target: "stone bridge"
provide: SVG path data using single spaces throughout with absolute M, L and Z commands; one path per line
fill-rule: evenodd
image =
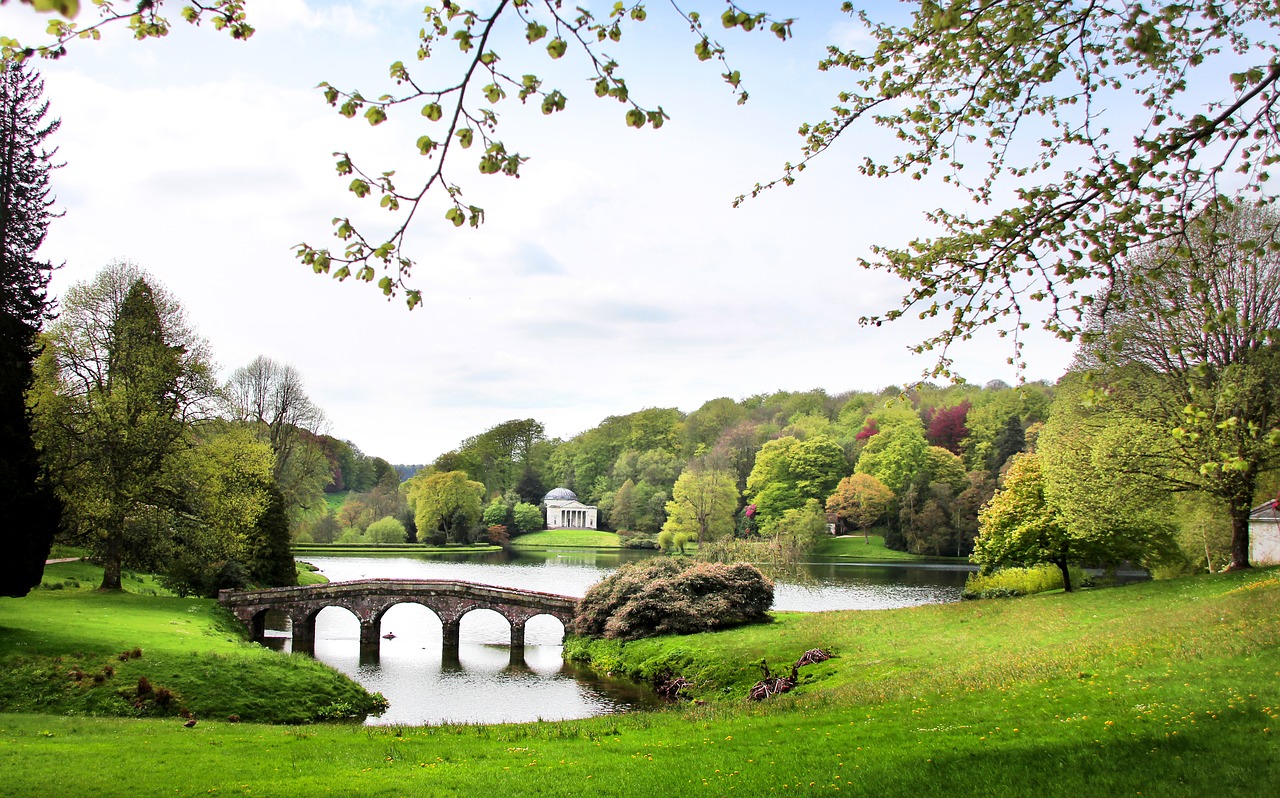
M 578 599 L 567 596 L 449 580 L 407 580 L 368 579 L 315 585 L 243 591 L 222 590 L 217 600 L 246 625 L 255 641 L 262 642 L 265 637 L 267 612 L 281 610 L 291 621 L 294 651 L 314 651 L 315 621 L 320 611 L 331 606 L 344 607 L 355 615 L 360 625 L 360 641 L 362 648 L 378 646 L 382 616 L 394 605 L 409 603 L 425 606 L 436 614 L 442 622 L 445 651 L 458 648 L 461 617 L 474 609 L 495 610 L 511 624 L 511 647 L 523 648 L 526 622 L 537 615 L 551 615 L 567 626 L 574 616 Z

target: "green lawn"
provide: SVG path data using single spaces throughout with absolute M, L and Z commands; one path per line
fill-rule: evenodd
M 245 641 L 244 628 L 212 600 L 128 592 L 136 587 L 150 591 L 145 582 L 125 579 L 126 591 L 98 592 L 102 569 L 82 562 L 48 565 L 43 583 L 60 589 L 36 589 L 23 599 L 0 599 L 0 711 L 88 715 L 177 715 L 183 707 L 203 718 L 225 718 L 234 714 L 242 719 L 298 723 L 373 706 L 369 694 L 340 673 L 307 657 L 282 655 Z M 161 687 L 173 692 L 173 701 L 161 704 L 136 689 L 143 676 L 157 693 Z
M 862 534 L 848 536 L 824 538 L 810 553 L 815 555 L 827 557 L 836 557 L 859 561 L 868 560 L 899 561 L 950 559 L 965 561 L 964 558 L 927 558 L 886 548 L 882 536 L 871 534 L 865 542 Z
M 583 529 L 557 529 L 523 534 L 511 539 L 511 546 L 519 548 L 569 547 L 584 548 L 621 548 L 622 544 L 616 533 Z
M 668 668 L 693 680 L 700 705 L 686 703 L 668 711 L 526 725 L 363 728 L 319 725 L 298 729 L 203 720 L 190 730 L 174 719 L 127 720 L 26 714 L 0 714 L 0 794 L 46 796 L 54 784 L 66 794 L 105 796 L 214 795 L 665 796 L 853 794 L 871 796 L 1180 796 L 1269 794 L 1280 775 L 1280 575 L 1275 569 L 1156 582 L 1094 591 L 894 610 L 780 615 L 775 623 L 714 633 L 615 645 L 570 646 L 602 668 L 650 672 Z M 802 669 L 798 689 L 760 704 L 743 699 L 763 659 L 780 671 L 802 651 L 821 646 L 836 658 Z
M 335 513 L 341 508 L 350 492 L 347 490 L 330 493 L 325 493 L 324 497 L 328 510 Z
M 319 573 L 317 567 L 309 563 L 302 561 L 296 561 L 297 579 L 297 585 L 304 586 L 318 584 L 323 584 L 329 582 L 328 578 Z

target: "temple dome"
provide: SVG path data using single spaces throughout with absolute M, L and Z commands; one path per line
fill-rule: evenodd
M 569 489 L 561 487 L 562 488 L 556 488 L 547 493 L 544 498 L 544 502 L 555 501 L 576 501 L 578 497 Z

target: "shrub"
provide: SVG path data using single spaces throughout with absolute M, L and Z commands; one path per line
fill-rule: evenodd
M 544 520 L 540 509 L 535 505 L 524 502 L 520 502 L 515 505 L 512 511 L 514 525 L 519 532 L 526 533 L 541 530 L 544 525 Z
M 160 576 L 160 581 L 163 586 L 183 597 L 191 595 L 206 597 L 216 597 L 219 590 L 226 589 L 242 589 L 249 586 L 250 578 L 246 567 L 236 560 L 216 561 L 212 562 L 204 561 L 193 555 L 183 555 L 172 562 L 167 573 Z
M 365 538 L 368 542 L 376 544 L 404 544 L 407 539 L 407 532 L 402 522 L 392 516 L 386 516 L 368 525 L 365 534 Z
M 665 557 L 624 565 L 590 589 L 580 603 L 570 630 L 575 634 L 621 640 L 630 640 L 666 634 L 689 634 L 765 620 L 773 599 L 773 583 L 750 564 L 689 563 Z
M 1051 564 L 1026 568 L 1011 567 L 1000 569 L 989 574 L 971 573 L 967 579 L 961 597 L 966 600 L 992 598 L 1003 598 L 1027 595 L 1064 588 L 1060 570 Z M 1081 569 L 1069 568 L 1073 585 L 1081 587 L 1093 587 L 1093 582 L 1086 577 Z
M 338 544 L 349 545 L 358 545 L 365 542 L 363 536 L 358 528 L 354 527 L 347 527 L 342 533 L 335 542 Z
M 490 544 L 506 547 L 510 541 L 510 537 L 506 526 L 501 524 L 495 524 L 487 527 L 487 539 Z

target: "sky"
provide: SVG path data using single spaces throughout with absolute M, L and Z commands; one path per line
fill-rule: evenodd
M 413 143 L 430 125 L 413 107 L 377 127 L 338 116 L 315 88 L 321 80 L 374 97 L 393 89 L 386 67 L 402 59 L 421 83 L 456 82 L 458 62 L 446 53 L 421 64 L 414 60 L 423 0 L 273 0 L 247 3 L 256 34 L 245 43 L 177 19 L 168 38 L 136 42 L 121 26 L 96 41 L 73 42 L 65 59 L 39 62 L 53 114 L 61 118 L 54 189 L 63 216 L 52 224 L 41 256 L 63 265 L 52 278 L 54 296 L 118 258 L 137 263 L 176 296 L 210 346 L 223 376 L 261 355 L 295 365 L 329 420 L 329 433 L 395 463 L 426 463 L 468 437 L 509 419 L 537 418 L 551 437 L 569 438 L 611 416 L 655 406 L 692 412 L 707 400 L 789 390 L 873 390 L 917 381 L 936 361 L 907 351 L 937 328 L 911 319 L 864 329 L 857 318 L 896 308 L 906 288 L 894 276 L 858 267 L 874 244 L 896 246 L 929 232 L 927 210 L 962 207 L 966 197 L 937 183 L 866 178 L 856 171 L 862 157 L 893 152 L 892 136 L 869 126 L 843 139 L 789 187 L 772 190 L 734 209 L 731 201 L 800 156 L 799 124 L 824 118 L 850 76 L 816 70 L 827 45 L 865 46 L 865 33 L 832 2 L 762 3 L 796 19 L 793 40 L 721 30 L 717 17 L 707 19 L 751 95 L 742 107 L 720 77 L 722 65 L 697 62 L 688 28 L 665 4 L 651 3 L 649 18 L 605 51 L 618 60 L 634 98 L 671 116 L 661 130 L 626 128 L 623 105 L 593 96 L 587 64 L 573 50 L 555 63 L 510 24 L 494 45 L 512 74 L 534 72 L 569 97 L 566 111 L 549 117 L 511 98 L 495 106 L 506 147 L 529 157 L 519 179 L 479 174 L 471 150 L 450 167 L 466 201 L 486 208 L 481 229 L 453 228 L 438 197 L 422 209 L 406 243 L 423 303 L 411 312 L 370 285 L 314 275 L 292 253 L 298 242 L 338 248 L 329 220 L 345 215 L 386 231 L 391 227 L 374 200 L 355 200 L 334 168 L 334 152 L 347 152 L 373 173 L 395 169 L 403 187 L 426 166 Z M 1033 327 L 1024 337 L 1024 374 L 1009 365 L 1011 342 L 985 333 L 951 351 L 956 372 L 971 382 L 1058 379 L 1070 363 L 1072 347 Z M 21 4 L 0 5 L 0 34 L 37 42 L 45 22 Z

